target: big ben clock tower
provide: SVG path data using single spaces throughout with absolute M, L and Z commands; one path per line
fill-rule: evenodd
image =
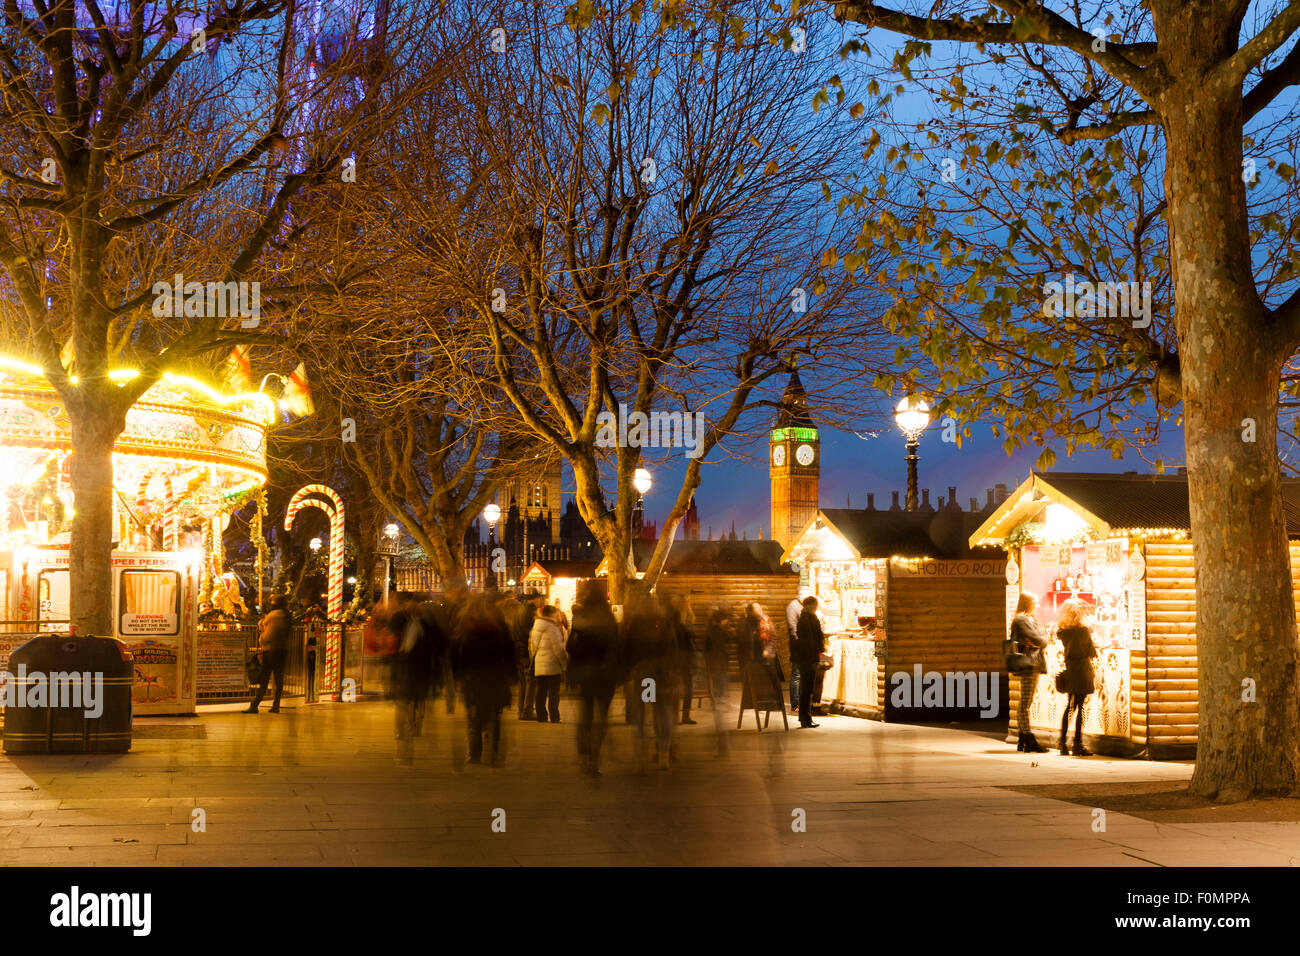
M 818 432 L 807 410 L 806 394 L 796 370 L 792 369 L 769 440 L 769 466 L 771 481 L 771 519 L 772 537 L 787 550 L 801 530 L 816 516 L 819 502 L 820 446 Z

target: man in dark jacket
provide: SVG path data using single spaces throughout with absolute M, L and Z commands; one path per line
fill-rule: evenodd
M 825 638 L 820 620 L 817 615 L 818 603 L 816 596 L 808 596 L 803 603 L 803 610 L 797 622 L 796 641 L 791 651 L 792 663 L 799 667 L 801 678 L 798 690 L 799 719 L 801 728 L 814 728 L 820 726 L 811 719 L 811 701 L 814 688 L 813 678 L 825 648 Z
M 272 675 L 275 681 L 275 693 L 270 713 L 279 713 L 288 648 L 292 635 L 291 620 L 287 611 L 287 601 L 282 595 L 271 599 L 271 609 L 263 618 L 260 626 L 259 647 L 261 666 L 257 682 L 259 686 L 254 699 L 244 713 L 256 714 Z

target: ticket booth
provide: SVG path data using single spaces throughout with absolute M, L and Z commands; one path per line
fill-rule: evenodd
M 133 712 L 138 715 L 194 714 L 198 573 L 198 558 L 184 552 L 116 552 L 112 553 L 112 635 L 128 645 L 134 660 Z M 5 596 L 4 619 L 6 633 L 0 634 L 0 669 L 5 669 L 10 651 L 40 633 L 67 633 L 70 619 L 69 551 L 62 548 L 33 548 L 0 552 L 0 581 Z

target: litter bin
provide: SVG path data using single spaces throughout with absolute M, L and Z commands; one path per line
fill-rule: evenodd
M 41 635 L 15 649 L 9 659 L 7 679 L 15 685 L 0 696 L 4 703 L 4 750 L 8 753 L 126 753 L 131 747 L 133 666 L 132 657 L 125 644 L 114 639 L 89 636 Z

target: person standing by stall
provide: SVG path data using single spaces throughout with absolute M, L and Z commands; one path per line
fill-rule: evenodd
M 821 726 L 812 721 L 811 706 L 816 671 L 825 648 L 825 637 L 820 618 L 817 613 L 819 603 L 816 597 L 810 596 L 803 601 L 803 610 L 797 624 L 795 645 L 791 648 L 792 667 L 798 666 L 800 674 L 798 707 L 800 727 L 806 729 Z
M 800 672 L 799 667 L 795 660 L 794 649 L 797 642 L 797 632 L 798 622 L 803 610 L 803 603 L 810 595 L 810 591 L 806 588 L 799 588 L 797 594 L 786 607 L 786 618 L 791 665 L 791 672 L 789 685 L 790 703 L 790 709 L 792 713 L 797 711 L 800 686 Z
M 1060 755 L 1068 755 L 1066 738 L 1071 711 L 1076 714 L 1073 749 L 1075 757 L 1092 755 L 1082 745 L 1082 712 L 1086 699 L 1095 689 L 1095 676 L 1092 660 L 1098 656 L 1090 631 L 1084 623 L 1085 605 L 1079 599 L 1073 598 L 1061 604 L 1056 635 L 1064 647 L 1065 668 L 1058 689 L 1068 695 L 1067 705 L 1063 713 L 1060 740 Z
M 289 644 L 292 634 L 292 625 L 287 609 L 287 602 L 284 596 L 278 594 L 270 602 L 271 609 L 263 618 L 260 625 L 259 646 L 261 661 L 257 694 L 244 713 L 256 714 L 272 677 L 275 682 L 275 694 L 269 713 L 279 713 Z
M 1034 670 L 1019 675 L 1020 687 L 1020 697 L 1018 711 L 1018 752 L 1042 753 L 1047 751 L 1036 739 L 1030 729 L 1030 711 L 1035 696 L 1039 674 L 1047 672 L 1043 651 L 1047 643 L 1043 636 L 1035 617 L 1038 600 L 1035 594 L 1025 592 L 1020 594 L 1010 631 L 1010 637 L 1017 652 L 1028 656 L 1034 664 Z

